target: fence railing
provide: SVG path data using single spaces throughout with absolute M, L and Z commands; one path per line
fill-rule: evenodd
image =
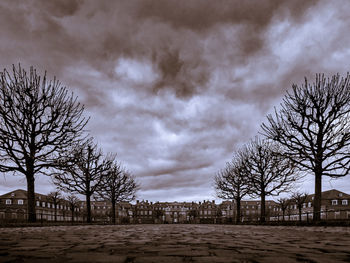
M 52 212 L 47 213 L 41 212 L 36 212 L 36 222 L 42 224 L 59 223 L 69 223 L 73 224 L 86 222 L 86 216 L 78 212 L 73 214 L 69 213 L 63 214 L 57 213 L 56 215 Z M 302 211 L 302 214 L 286 212 L 284 216 L 281 212 L 273 214 L 267 214 L 265 218 L 268 221 L 300 221 L 311 222 L 313 219 L 313 211 Z M 324 221 L 345 220 L 350 222 L 350 209 L 329 209 L 320 211 L 320 219 Z M 28 214 L 24 213 L 8 212 L 9 213 L 0 212 L 0 223 L 19 223 L 28 221 Z M 198 217 L 198 220 L 191 220 L 185 223 L 233 223 L 236 221 L 233 214 L 231 217 L 224 216 L 212 218 L 209 218 L 213 220 L 206 220 Z M 137 216 L 131 217 L 126 217 L 124 216 L 120 217 L 116 216 L 116 223 L 120 224 L 135 223 L 143 223 L 146 222 Z M 112 223 L 112 219 L 109 215 L 96 214 L 98 215 L 92 214 L 92 222 L 99 223 Z M 241 214 L 241 222 L 260 221 L 260 214 L 256 214 L 252 215 Z M 165 221 L 159 220 L 155 217 L 153 217 L 148 219 L 147 223 L 165 223 Z
M 270 221 L 309 221 L 313 220 L 314 212 L 312 211 L 303 211 L 300 213 L 289 213 L 287 210 L 284 215 L 284 217 L 282 211 L 275 215 L 271 216 L 270 217 Z M 322 220 L 350 220 L 350 209 L 324 209 L 319 212 L 320 218 Z

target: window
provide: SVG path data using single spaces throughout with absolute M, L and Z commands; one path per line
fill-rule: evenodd
M 332 205 L 337 205 L 338 204 L 338 200 L 332 200 Z
M 149 211 L 149 215 L 152 215 L 152 211 Z
M 311 207 L 311 202 L 309 202 L 308 205 L 308 207 Z
M 42 202 L 42 207 L 45 207 L 45 202 Z
M 47 203 L 47 207 L 50 208 L 50 203 Z
M 36 201 L 36 206 L 40 206 L 40 201 Z
M 21 199 L 18 200 L 18 205 L 23 205 L 23 200 Z
M 306 203 L 303 203 L 303 208 L 306 208 Z
M 348 200 L 342 200 L 342 205 L 348 205 Z
M 344 195 L 341 193 L 339 193 L 339 197 L 342 197 Z
M 15 195 L 15 193 L 11 193 L 11 197 L 14 197 Z
M 6 205 L 11 205 L 12 204 L 12 200 L 8 199 L 6 199 Z
M 208 214 L 209 215 L 211 215 L 211 211 L 209 209 Z

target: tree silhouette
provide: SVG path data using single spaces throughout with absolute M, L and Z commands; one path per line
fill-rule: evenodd
M 279 198 L 277 201 L 278 204 L 282 211 L 282 217 L 283 215 L 282 221 L 285 221 L 285 213 L 287 209 L 290 204 L 290 200 L 286 198 Z
M 102 182 L 104 177 L 110 169 L 112 164 L 111 158 L 105 158 L 100 150 L 95 143 L 94 145 L 91 139 L 81 145 L 74 146 L 69 156 L 64 158 L 60 158 L 57 162 L 60 164 L 60 170 L 54 174 L 54 182 L 58 188 L 66 192 L 78 193 L 84 195 L 86 199 L 87 218 L 87 222 L 91 223 L 91 197 L 96 191 Z
M 61 204 L 63 197 L 60 192 L 61 191 L 52 191 L 46 196 L 48 196 L 48 200 L 54 205 L 54 219 L 56 223 L 57 221 L 57 207 L 60 203 Z
M 228 200 L 233 200 L 236 204 L 236 223 L 239 223 L 241 219 L 241 199 L 249 193 L 249 189 L 247 172 L 243 165 L 245 156 L 240 153 L 236 153 L 231 162 L 226 164 L 226 167 L 217 173 L 214 179 L 215 183 L 216 194 L 220 198 Z
M 283 157 L 280 153 L 280 148 L 267 140 L 263 140 L 256 138 L 248 143 L 244 151 L 248 155 L 244 164 L 249 181 L 250 192 L 254 195 L 260 196 L 261 204 L 260 221 L 265 222 L 266 213 L 265 202 L 266 196 L 274 196 L 291 189 L 297 178 L 297 174 L 295 172 L 295 168 L 293 164 L 290 160 Z
M 303 205 L 307 199 L 308 195 L 307 193 L 296 192 L 292 194 L 292 199 L 295 203 L 298 209 L 299 213 L 299 222 L 303 221 L 302 220 L 302 211 Z
M 292 85 L 292 92 L 287 92 L 279 111 L 275 110 L 275 114 L 267 116 L 268 124 L 262 124 L 263 133 L 266 137 L 275 141 L 286 148 L 284 156 L 295 162 L 302 171 L 308 172 L 312 172 L 315 178 L 315 187 L 314 210 L 313 218 L 316 222 L 320 219 L 322 181 L 322 176 L 339 177 L 347 175 L 350 169 L 350 124 L 349 120 L 350 108 L 350 78 L 349 73 L 345 78 L 335 75 L 330 79 L 325 78 L 324 75 L 318 74 L 315 81 L 312 85 L 305 78 L 305 82 L 302 86 Z
M 28 74 L 20 65 L 17 67 L 13 66 L 12 74 L 5 69 L 0 74 L 0 172 L 12 172 L 21 174 L 25 176 L 27 181 L 28 213 L 28 222 L 36 222 L 35 203 L 35 176 L 42 174 L 48 174 L 46 169 L 56 166 L 56 158 L 65 154 L 66 149 L 71 145 L 80 141 L 82 136 L 83 130 L 88 120 L 82 116 L 84 108 L 81 104 L 77 102 L 77 98 L 64 87 L 54 77 L 54 80 L 47 80 L 46 73 L 41 77 L 32 66 Z
M 80 200 L 74 195 L 71 195 L 67 196 L 67 201 L 68 201 L 71 212 L 71 221 L 73 224 L 74 220 L 74 217 L 76 208 L 78 208 L 80 203 Z
M 162 219 L 162 218 L 165 214 L 163 210 L 161 208 L 163 207 L 159 206 L 158 205 L 154 211 L 156 219 Z
M 128 172 L 123 169 L 119 163 L 114 162 L 111 167 L 107 172 L 105 176 L 103 176 L 101 182 L 98 186 L 96 190 L 100 197 L 107 200 L 111 202 L 112 206 L 112 221 L 114 225 L 116 222 L 116 210 L 115 212 L 117 202 L 126 201 L 131 201 L 135 199 L 136 190 L 138 189 L 138 185 L 135 180 L 133 176 Z

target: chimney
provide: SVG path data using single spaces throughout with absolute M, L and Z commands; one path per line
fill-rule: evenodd
M 215 204 L 215 200 L 212 200 L 212 204 Z
M 139 200 L 136 201 L 138 205 L 139 201 Z

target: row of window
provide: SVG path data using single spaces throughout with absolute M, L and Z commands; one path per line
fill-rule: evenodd
M 54 205 L 49 203 L 42 202 L 41 205 L 43 207 L 45 207 L 46 204 L 48 208 L 54 208 Z M 310 202 L 303 204 L 303 208 L 310 207 L 312 207 L 312 203 Z M 24 204 L 24 200 L 20 199 L 18 199 L 17 202 L 18 205 L 22 205 Z M 58 209 L 62 209 L 66 210 L 68 209 L 67 207 L 62 205 L 58 205 Z M 10 205 L 12 204 L 12 200 L 10 199 L 6 199 L 6 205 Z M 341 200 L 341 204 L 344 205 L 348 205 L 348 200 Z M 331 203 L 333 205 L 338 205 L 338 200 L 332 200 Z M 106 206 L 101 207 L 97 206 L 97 207 L 92 206 L 92 208 L 99 209 L 106 209 Z M 163 207 L 158 208 L 158 210 L 168 210 L 170 207 L 165 208 Z M 294 209 L 292 208 L 297 209 L 297 205 L 293 205 L 289 208 Z M 35 205 L 40 206 L 40 201 L 37 201 Z M 251 206 L 250 208 L 255 210 L 255 206 Z M 274 211 L 278 210 L 279 208 L 274 207 Z M 249 205 L 244 208 L 249 209 Z M 173 208 L 177 208 L 177 206 L 172 206 Z M 260 208 L 260 205 L 256 207 L 256 208 Z M 269 206 L 269 209 L 271 209 L 271 206 Z M 200 211 L 200 214 L 202 214 L 202 211 Z M 141 210 L 143 207 L 144 206 L 141 206 Z M 208 207 L 211 208 L 211 206 Z
M 205 214 L 203 215 L 211 215 L 211 210 L 203 210 L 205 211 L 200 210 L 199 214 L 201 215 Z
M 140 215 L 152 215 L 152 211 L 150 210 L 148 211 L 137 211 L 137 214 Z
M 341 200 L 341 204 L 344 205 L 348 205 L 348 200 Z M 338 200 L 332 200 L 332 205 L 338 205 Z
M 7 204 L 5 205 L 11 205 L 12 204 L 12 200 L 10 199 L 6 199 L 5 203 Z M 17 202 L 18 205 L 23 205 L 24 203 L 25 202 L 21 199 L 17 200 Z
M 303 208 L 310 207 L 308 208 L 312 207 L 312 202 L 307 202 L 309 203 L 303 203 Z M 348 205 L 348 200 L 339 200 L 341 203 L 341 205 Z M 254 206 L 248 207 L 250 206 L 245 206 L 246 209 L 252 209 L 259 208 L 260 210 L 260 205 L 256 207 Z M 332 205 L 336 205 L 340 204 L 340 202 L 339 203 L 338 200 L 333 200 L 331 202 Z M 278 207 L 273 207 L 273 212 L 274 211 L 279 211 L 282 209 Z M 290 206 L 290 209 L 297 209 L 297 205 L 295 204 Z M 270 210 L 272 207 L 270 206 L 268 206 Z M 244 210 L 244 207 L 243 208 Z
M 38 207 L 42 206 L 40 207 L 54 208 L 54 204 L 49 203 L 41 202 L 41 206 L 40 203 L 40 201 L 36 201 L 36 206 Z M 65 205 L 59 204 L 57 205 L 57 209 L 65 210 L 69 210 L 69 207 Z
M 40 203 L 40 201 L 36 201 L 36 206 L 38 207 L 42 206 L 40 207 L 54 208 L 54 205 L 50 203 L 41 202 L 41 206 Z M 64 205 L 57 205 L 57 208 L 60 209 L 68 210 L 68 207 Z M 11 199 L 6 199 L 5 201 L 6 205 L 11 205 L 16 203 L 13 203 Z M 22 205 L 24 204 L 24 200 L 22 199 L 18 199 L 17 202 L 18 205 Z

